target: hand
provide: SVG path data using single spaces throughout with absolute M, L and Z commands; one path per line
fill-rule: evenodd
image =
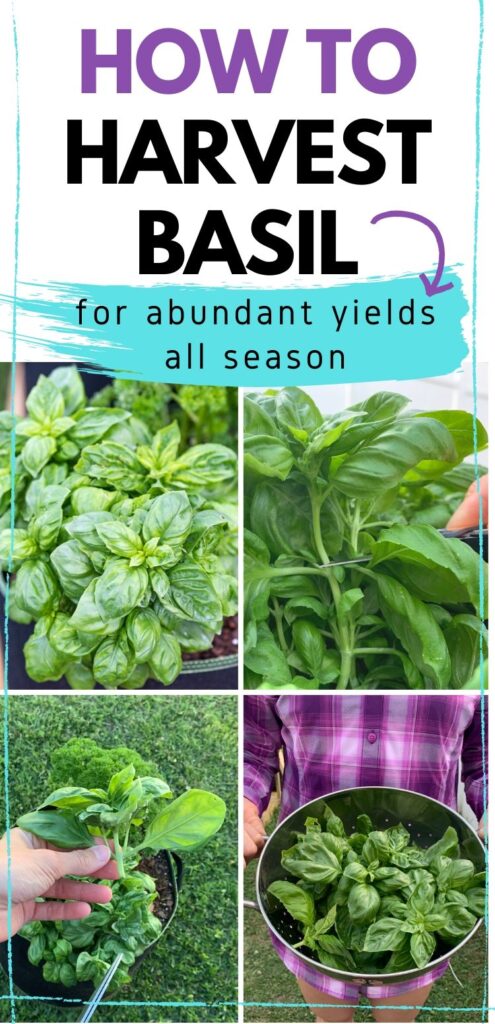
M 111 887 L 71 880 L 63 876 L 70 875 L 112 880 L 118 877 L 117 867 L 114 861 L 110 861 L 111 852 L 100 838 L 95 837 L 95 846 L 89 849 L 69 851 L 57 849 L 18 828 L 13 828 L 10 833 L 12 910 L 11 917 L 11 935 L 16 934 L 24 925 L 33 920 L 82 919 L 91 913 L 90 903 L 108 903 L 112 898 Z M 8 936 L 7 905 L 7 843 L 5 835 L 0 841 L 0 941 L 5 941 Z M 38 897 L 45 897 L 49 902 L 35 902 Z
M 266 835 L 264 826 L 258 813 L 256 805 L 246 798 L 244 800 L 244 867 L 252 859 L 258 856 L 264 844 Z
M 461 504 L 453 514 L 447 525 L 447 529 L 452 530 L 461 529 L 470 527 L 477 528 L 479 521 L 479 497 L 476 480 L 470 486 Z M 483 525 L 486 529 L 488 525 L 488 494 L 489 490 L 488 479 L 488 474 L 484 474 L 479 480 L 482 505 L 482 511 Z
M 487 835 L 487 831 L 486 824 L 487 826 L 486 818 L 486 814 L 478 821 L 478 828 L 477 832 L 479 837 L 482 842 L 485 842 L 485 836 Z

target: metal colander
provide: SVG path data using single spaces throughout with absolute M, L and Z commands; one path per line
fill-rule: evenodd
M 347 834 L 355 830 L 357 815 L 365 813 L 370 816 L 375 829 L 382 830 L 401 822 L 410 832 L 412 843 L 425 849 L 438 840 L 450 825 L 457 831 L 462 856 L 473 861 L 477 871 L 485 870 L 485 851 L 482 843 L 469 824 L 456 812 L 436 800 L 411 791 L 382 787 L 364 787 L 335 792 L 305 804 L 284 820 L 267 840 L 259 861 L 256 879 L 257 906 L 274 936 L 286 946 L 304 963 L 322 973 L 343 981 L 352 981 L 360 984 L 398 983 L 423 975 L 425 968 L 386 974 L 382 973 L 373 975 L 342 971 L 324 965 L 305 956 L 301 950 L 292 950 L 292 943 L 301 940 L 297 924 L 281 904 L 266 891 L 273 881 L 281 879 L 294 880 L 284 869 L 281 863 L 281 852 L 293 844 L 295 832 L 303 832 L 306 817 L 322 817 L 326 805 L 343 820 Z M 469 933 L 454 948 L 441 945 L 438 939 L 436 958 L 428 965 L 428 969 L 446 962 L 467 943 L 481 925 L 481 918 Z

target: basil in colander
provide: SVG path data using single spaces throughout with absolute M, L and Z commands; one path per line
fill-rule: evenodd
M 282 852 L 281 864 L 293 881 L 277 880 L 267 890 L 297 923 L 300 937 L 293 945 L 312 959 L 337 970 L 394 973 L 426 967 L 433 958 L 454 947 L 472 930 L 485 908 L 485 872 L 477 872 L 473 861 L 461 857 L 456 829 L 448 827 L 441 839 L 425 850 L 414 845 L 406 828 L 401 823 L 382 831 L 374 829 L 368 814 L 358 816 L 355 832 L 347 836 L 342 820 L 327 806 L 323 820 L 306 818 L 304 833 L 298 834 L 294 845 Z

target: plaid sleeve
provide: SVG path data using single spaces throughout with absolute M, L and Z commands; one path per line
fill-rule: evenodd
M 260 815 L 268 805 L 273 786 L 274 777 L 279 768 L 278 751 L 282 745 L 281 724 L 276 712 L 277 696 L 246 696 L 244 706 L 244 796 L 257 805 Z
M 484 805 L 485 785 L 483 778 L 483 769 L 487 773 L 488 768 L 487 747 L 487 729 L 486 700 L 483 714 L 484 722 L 484 727 L 482 731 L 482 721 L 481 702 L 478 698 L 473 718 L 464 735 L 462 753 L 462 781 L 464 782 L 467 801 L 480 821 L 486 809 Z

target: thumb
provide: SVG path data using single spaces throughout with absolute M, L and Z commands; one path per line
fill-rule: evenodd
M 112 852 L 106 845 L 97 845 L 92 848 L 69 851 L 51 851 L 52 861 L 51 867 L 57 880 L 67 875 L 86 876 L 91 875 L 111 860 Z

